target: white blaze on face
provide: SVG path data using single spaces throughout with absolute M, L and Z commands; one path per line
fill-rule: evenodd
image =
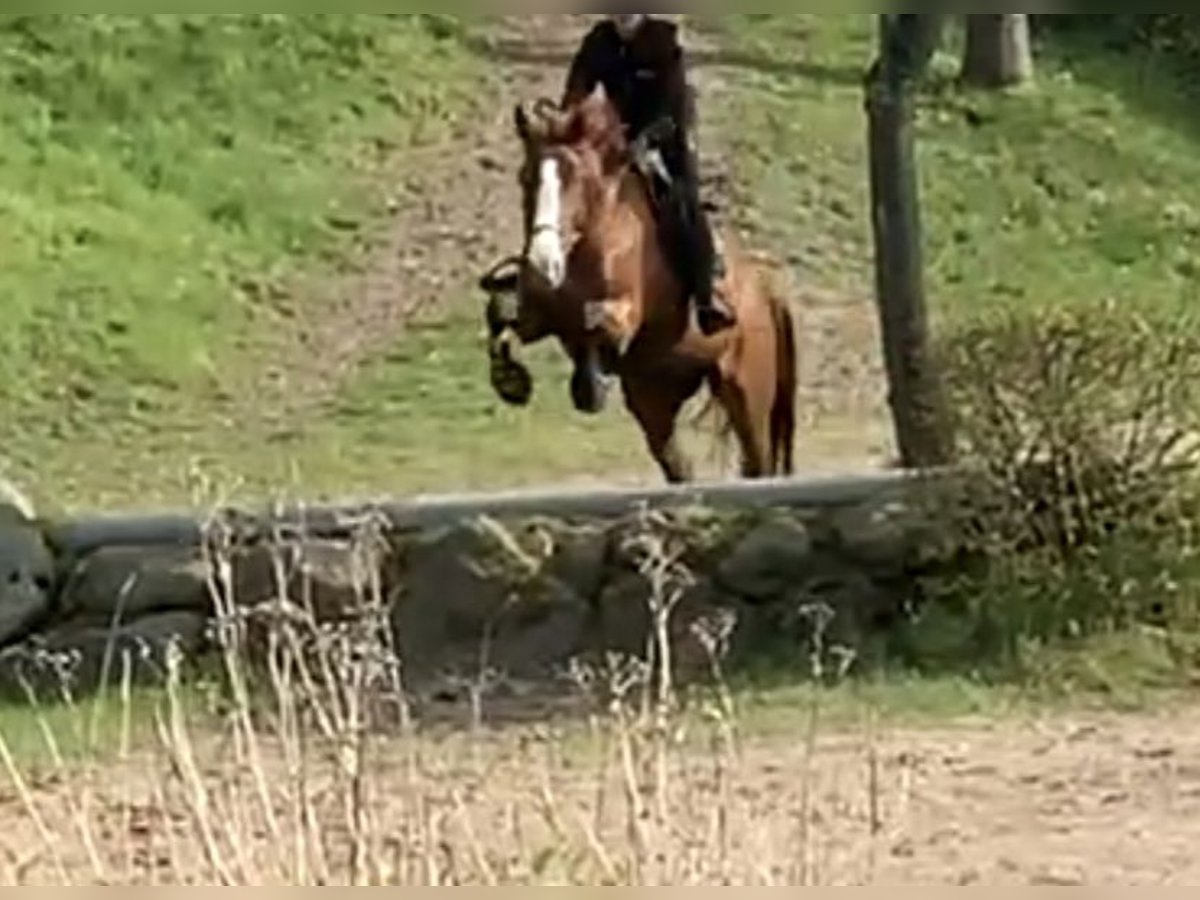
M 560 287 L 566 275 L 566 255 L 563 243 L 561 218 L 562 214 L 562 180 L 558 161 L 547 157 L 540 165 L 538 193 L 533 225 L 533 234 L 528 256 L 529 264 L 545 278 L 554 289 Z

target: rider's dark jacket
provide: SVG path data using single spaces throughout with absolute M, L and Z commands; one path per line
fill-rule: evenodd
M 694 137 L 696 122 L 694 96 L 687 78 L 686 64 L 677 26 L 669 20 L 649 16 L 627 42 L 611 21 L 604 20 L 587 33 L 570 67 L 562 103 L 564 108 L 581 100 L 601 82 L 627 125 L 632 142 L 644 138 L 662 153 L 663 162 L 675 183 L 671 204 L 675 227 L 674 243 L 688 289 L 700 304 L 710 300 L 716 260 L 712 236 L 700 198 L 699 173 Z
M 598 24 L 586 35 L 569 71 L 563 99 L 564 107 L 584 98 L 598 82 L 602 83 L 630 130 L 630 139 L 636 139 L 652 124 L 667 121 L 679 129 L 679 138 L 686 139 L 694 123 L 694 113 L 677 26 L 672 22 L 650 16 L 627 42 L 621 38 L 613 22 L 606 20 Z

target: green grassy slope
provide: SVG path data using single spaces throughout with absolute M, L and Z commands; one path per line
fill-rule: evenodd
M 563 372 L 553 346 L 535 354 L 544 377 L 533 410 L 500 408 L 487 384 L 476 298 L 448 285 L 444 305 L 405 342 L 366 364 L 297 434 L 272 446 L 226 414 L 228 394 L 280 363 L 268 338 L 278 319 L 269 286 L 283 273 L 337 270 L 349 241 L 337 223 L 379 214 L 370 176 L 409 145 L 435 141 L 470 108 L 472 79 L 499 64 L 476 56 L 438 16 L 97 16 L 2 17 L 0 29 L 0 298 L 0 414 L 8 427 L 0 455 L 52 502 L 73 506 L 176 502 L 187 498 L 181 476 L 193 458 L 262 491 L 294 469 L 310 494 L 515 484 L 608 471 L 652 472 L 619 409 L 601 422 L 575 417 L 550 374 Z M 1177 307 L 1194 288 L 1200 227 L 1200 167 L 1187 92 L 1162 71 L 1147 78 L 1140 60 L 1094 46 L 1061 43 L 1039 47 L 1039 85 L 1010 97 L 960 95 L 947 85 L 923 109 L 920 132 L 932 302 L 943 326 L 995 308 L 1117 300 L 1149 309 Z M 825 289 L 865 295 L 871 280 L 860 75 L 872 52 L 871 17 L 858 15 L 735 15 L 719 23 L 722 91 L 703 111 L 723 123 L 759 238 Z
M 6 16 L 0 24 L 0 269 L 0 416 L 6 424 L 3 454 L 47 492 L 92 498 L 88 469 L 141 469 L 140 442 L 169 446 L 186 430 L 220 428 L 220 398 L 233 373 L 262 365 L 258 351 L 276 323 L 268 294 L 255 288 L 290 268 L 333 260 L 347 242 L 337 223 L 367 215 L 370 175 L 393 151 L 438 139 L 472 97 L 466 91 L 476 63 L 432 16 L 255 15 Z M 94 457 L 115 445 L 125 458 Z
M 642 448 L 642 437 L 627 416 L 616 391 L 601 417 L 585 417 L 572 410 L 567 389 L 569 369 L 556 342 L 549 341 L 527 351 L 526 358 L 537 382 L 533 404 L 517 410 L 500 403 L 490 387 L 477 299 L 471 296 L 428 321 L 416 323 L 386 356 L 372 362 L 346 387 L 315 430 L 306 457 L 306 472 L 316 490 L 362 496 L 379 490 L 404 491 L 488 490 L 586 480 L 658 479 L 657 469 Z
M 931 299 L 943 324 L 999 306 L 1118 302 L 1165 310 L 1188 300 L 1196 285 L 1200 248 L 1200 163 L 1194 119 L 1195 100 L 1184 84 L 1164 70 L 1147 71 L 1144 60 L 1073 39 L 1042 42 L 1038 48 L 1039 77 L 1036 86 L 1008 95 L 961 94 L 950 85 L 957 63 L 951 46 L 935 64 L 935 89 L 921 107 L 919 142 Z M 737 83 L 740 158 L 761 208 L 758 217 L 775 245 L 796 256 L 804 270 L 828 285 L 866 291 L 871 281 L 860 74 L 874 52 L 871 16 L 739 16 L 725 19 L 725 39 L 743 61 Z

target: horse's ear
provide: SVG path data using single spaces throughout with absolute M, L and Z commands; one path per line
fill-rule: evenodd
M 517 134 L 522 141 L 527 143 L 530 138 L 531 128 L 528 114 L 523 104 L 518 103 L 514 108 L 513 116 L 514 118 L 514 124 Z

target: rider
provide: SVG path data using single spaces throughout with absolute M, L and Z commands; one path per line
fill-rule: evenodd
M 657 151 L 670 179 L 671 206 L 674 216 L 671 241 L 680 273 L 696 307 L 698 325 L 705 334 L 712 334 L 734 323 L 733 310 L 717 295 L 716 286 L 724 279 L 726 269 L 700 198 L 694 98 L 676 25 L 669 20 L 645 14 L 608 15 L 587 34 L 570 67 L 562 104 L 564 108 L 586 97 L 601 82 L 628 128 L 630 139 L 641 154 Z

